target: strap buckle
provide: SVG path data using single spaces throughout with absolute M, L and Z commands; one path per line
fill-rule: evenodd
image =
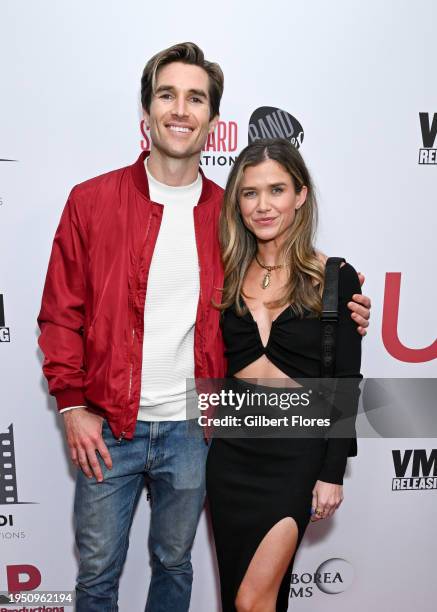
M 322 321 L 334 322 L 338 322 L 339 319 L 338 310 L 323 310 L 321 318 Z

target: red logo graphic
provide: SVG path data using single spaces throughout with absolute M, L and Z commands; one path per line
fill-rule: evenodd
M 238 132 L 237 123 L 233 121 L 226 122 L 222 121 L 219 121 L 214 132 L 208 135 L 207 141 L 203 150 L 209 152 L 209 151 L 226 152 L 235 152 L 238 146 Z
M 146 125 L 144 120 L 142 120 L 140 124 L 140 130 L 143 137 L 143 138 L 140 142 L 141 150 L 146 151 L 150 150 L 150 141 L 149 130 L 146 130 Z
M 430 361 L 437 358 L 437 339 L 431 344 L 425 348 L 416 349 L 407 347 L 400 341 L 398 334 L 398 322 L 400 295 L 401 273 L 386 273 L 382 327 L 382 337 L 384 345 L 387 350 L 394 358 L 407 363 L 421 363 Z
M 40 572 L 36 566 L 28 564 L 22 564 L 18 565 L 10 565 L 6 566 L 7 582 L 7 588 L 8 592 L 13 593 L 24 591 L 30 591 L 39 587 L 42 579 Z
M 219 121 L 215 130 L 213 133 L 208 135 L 208 139 L 202 151 L 208 152 L 212 151 L 217 152 L 233 152 L 237 150 L 238 144 L 238 127 L 236 122 L 232 121 Z M 140 142 L 141 149 L 146 151 L 150 150 L 151 139 L 150 138 L 150 131 L 146 127 L 145 122 L 143 119 L 140 124 L 140 130 L 143 138 Z

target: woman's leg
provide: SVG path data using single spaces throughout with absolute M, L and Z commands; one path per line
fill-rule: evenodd
M 295 552 L 298 539 L 298 530 L 295 520 L 289 516 L 281 520 L 272 527 L 262 540 L 251 560 L 245 575 L 239 587 L 235 603 L 236 611 L 241 612 L 277 612 L 277 597 L 281 583 Z

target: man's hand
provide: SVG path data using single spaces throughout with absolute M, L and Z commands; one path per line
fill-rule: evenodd
M 352 297 L 352 301 L 348 303 L 348 307 L 352 312 L 351 316 L 357 325 L 357 331 L 361 336 L 365 336 L 367 333 L 366 329 L 369 325 L 371 302 L 370 298 L 364 295 L 358 294 L 354 294 Z M 358 273 L 358 275 L 361 286 L 362 286 L 365 280 L 364 274 Z
M 96 455 L 96 450 L 99 452 L 108 470 L 112 468 L 112 460 L 108 449 L 102 437 L 102 427 L 103 417 L 91 413 L 84 408 L 76 408 L 63 413 L 67 441 L 70 451 L 72 461 L 79 469 L 79 466 L 88 478 L 92 478 L 93 474 L 98 482 L 103 482 L 103 476 L 101 468 Z

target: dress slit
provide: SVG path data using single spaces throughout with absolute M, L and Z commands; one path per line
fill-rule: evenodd
M 219 568 L 223 612 L 236 612 L 235 601 L 237 594 L 251 561 L 263 539 L 278 522 L 287 517 L 293 518 L 298 528 L 297 551 L 309 521 L 313 487 L 322 464 L 325 450 L 322 441 L 315 439 L 302 445 L 301 440 L 279 439 L 245 439 L 237 438 L 223 439 L 217 438 L 212 441 L 207 463 L 207 484 L 211 516 Z M 285 612 L 288 606 L 291 575 L 295 554 L 293 554 L 278 593 L 277 612 Z
M 285 578 L 287 573 L 290 569 L 290 565 L 295 555 L 297 548 L 299 540 L 299 527 L 295 518 L 291 516 L 284 516 L 280 518 L 274 523 L 271 526 L 261 539 L 259 541 L 252 555 L 248 552 L 247 558 L 245 561 L 245 570 L 239 583 L 237 578 L 237 584 L 235 592 L 234 602 L 236 598 L 239 590 L 249 570 L 250 565 L 257 554 L 260 547 L 265 540 L 276 526 L 281 523 L 285 519 L 290 519 L 296 527 L 297 533 L 296 545 L 290 559 L 281 581 L 281 585 Z M 287 606 L 282 609 L 287 610 Z M 242 571 L 244 568 L 242 566 Z

